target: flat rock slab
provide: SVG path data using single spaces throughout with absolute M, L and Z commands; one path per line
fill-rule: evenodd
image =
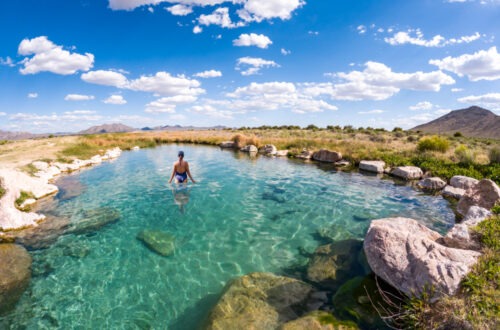
M 454 187 L 450 185 L 446 185 L 442 192 L 442 194 L 443 196 L 459 199 L 464 195 L 466 191 L 463 189 Z
M 384 161 L 372 161 L 362 160 L 359 165 L 359 169 L 362 170 L 375 173 L 384 173 L 385 163 Z
M 312 286 L 299 280 L 275 275 L 270 273 L 252 273 L 235 279 L 228 283 L 221 298 L 211 312 L 206 329 L 255 329 L 264 330 L 279 329 L 280 325 L 300 317 L 297 311 L 297 306 L 305 306 L 314 290 Z
M 175 250 L 175 237 L 168 233 L 160 231 L 154 230 L 143 230 L 137 235 L 137 239 L 141 241 L 151 250 L 163 256 L 169 256 L 173 254 Z
M 413 180 L 422 178 L 423 174 L 422 170 L 418 167 L 412 166 L 401 166 L 393 169 L 391 172 L 392 175 L 406 180 Z
M 21 246 L 14 244 L 0 244 L 0 313 L 9 309 L 13 308 L 15 304 L 29 284 L 31 276 L 31 267 L 32 259 L 28 252 Z
M 387 218 L 372 221 L 364 242 L 364 248 L 369 265 L 375 273 L 391 285 L 409 296 L 415 295 L 420 296 L 427 288 L 432 287 L 436 290 L 432 293 L 433 300 L 445 295 L 451 295 L 455 294 L 463 277 L 468 273 L 471 267 L 475 264 L 480 253 L 473 251 L 450 248 L 437 243 L 436 240 L 443 238 L 440 234 L 420 224 L 416 220 L 405 218 Z
M 95 232 L 99 230 L 105 226 L 116 222 L 120 219 L 120 215 L 119 211 L 113 208 L 109 207 L 101 207 L 96 209 L 82 211 L 81 219 L 77 221 L 72 222 L 70 226 L 67 231 L 68 233 L 79 234 L 83 234 Z

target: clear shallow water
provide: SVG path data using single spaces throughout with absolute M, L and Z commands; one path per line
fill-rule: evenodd
M 257 271 L 282 273 L 284 269 L 307 262 L 298 249 L 313 251 L 320 244 L 315 233 L 320 229 L 335 225 L 360 238 L 364 237 L 370 219 L 394 216 L 403 216 L 417 219 L 442 233 L 454 223 L 454 216 L 444 198 L 425 195 L 408 186 L 397 185 L 392 181 L 355 173 L 335 172 L 331 167 L 266 157 L 250 158 L 246 155 L 209 147 L 186 145 L 169 145 L 158 148 L 123 153 L 119 159 L 62 179 L 79 181 L 85 189 L 75 198 L 60 201 L 54 212 L 78 221 L 82 211 L 102 207 L 111 207 L 120 211 L 120 220 L 92 234 L 62 236 L 48 249 L 31 251 L 33 258 L 33 276 L 30 286 L 14 310 L 2 318 L 0 324 L 15 329 L 69 328 L 74 329 L 108 328 L 119 329 L 191 329 L 196 327 L 216 301 L 227 281 L 234 277 Z M 135 238 L 142 229 L 157 229 L 171 233 L 177 238 L 175 256 L 163 257 L 152 252 Z M 167 182 L 178 149 L 184 149 L 197 185 L 175 193 Z

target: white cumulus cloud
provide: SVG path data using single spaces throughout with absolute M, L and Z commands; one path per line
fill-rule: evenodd
M 357 112 L 360 114 L 381 114 L 385 112 L 386 111 L 382 110 L 377 109 L 375 110 L 365 111 Z
M 440 35 L 436 35 L 429 39 L 425 39 L 424 35 L 420 29 L 411 29 L 407 31 L 402 31 L 395 33 L 392 37 L 388 37 L 384 38 L 385 42 L 391 45 L 400 45 L 409 44 L 426 47 L 442 47 L 456 44 L 469 43 L 477 40 L 481 38 L 481 35 L 477 32 L 472 35 L 468 36 L 462 36 L 458 38 L 453 38 L 447 39 Z
M 449 56 L 441 60 L 430 60 L 429 63 L 438 67 L 442 70 L 450 71 L 461 77 L 466 75 L 471 81 L 488 80 L 495 80 L 500 79 L 500 55 L 497 51 L 497 47 L 492 47 L 488 50 L 481 50 L 473 54 L 466 54 L 456 57 Z
M 245 24 L 242 22 L 238 22 L 236 23 L 232 22 L 231 18 L 229 14 L 229 8 L 225 7 L 220 7 L 215 10 L 212 14 L 207 15 L 203 14 L 198 17 L 198 23 L 205 26 L 216 25 L 225 28 L 234 28 L 243 26 Z
M 233 45 L 238 46 L 255 46 L 263 49 L 268 48 L 268 46 L 273 43 L 272 42 L 270 38 L 262 34 L 259 34 L 252 33 L 248 34 L 241 34 L 238 39 L 233 40 Z
M 241 71 L 241 74 L 245 76 L 259 74 L 261 69 L 263 68 L 276 67 L 280 67 L 277 63 L 271 60 L 266 60 L 261 58 L 247 57 L 243 57 L 238 59 L 237 58 L 237 63 L 236 70 Z
M 201 27 L 197 25 L 198 26 L 194 26 L 193 28 L 193 32 L 194 34 L 198 34 L 202 32 L 203 31 L 203 27 L 202 29 Z
M 38 93 L 28 93 L 27 97 L 30 98 L 38 98 Z
M 89 53 L 82 54 L 72 53 L 61 46 L 56 45 L 45 36 L 42 36 L 31 39 L 26 39 L 22 40 L 18 48 L 18 54 L 27 56 L 21 63 L 25 66 L 19 70 L 23 74 L 34 74 L 45 71 L 63 75 L 68 75 L 73 74 L 79 71 L 88 71 L 93 67 L 94 59 L 94 55 Z
M 97 71 L 92 71 L 85 73 L 81 75 L 81 79 L 86 82 L 101 85 L 119 87 L 124 87 L 127 83 L 127 78 L 121 73 L 115 71 L 107 70 L 95 70 Z
M 0 65 L 6 65 L 4 66 L 14 67 L 15 65 L 11 57 L 7 56 L 5 59 L 1 57 L 0 58 Z
M 122 95 L 114 94 L 103 100 L 103 103 L 107 104 L 120 105 L 126 104 L 127 102 L 123 97 Z
M 71 94 L 70 94 L 69 94 L 65 96 L 64 100 L 69 101 L 82 101 L 93 100 L 95 97 L 92 95 Z
M 263 20 L 267 20 L 277 18 L 284 20 L 290 19 L 292 12 L 304 5 L 306 3 L 301 0 L 247 0 L 243 1 L 244 5 L 243 8 L 238 11 L 238 15 L 245 21 L 253 21 L 260 22 Z
M 421 91 L 439 91 L 442 85 L 451 85 L 456 82 L 449 76 L 440 71 L 426 72 L 403 73 L 393 72 L 391 68 L 382 63 L 369 61 L 365 63 L 365 69 L 362 71 L 352 71 L 348 73 L 341 72 L 331 74 L 332 76 L 341 80 L 341 82 L 336 84 L 332 83 L 304 83 L 305 91 L 313 96 L 322 95 L 329 95 L 332 99 L 356 101 L 365 100 L 385 100 L 397 93 L 402 89 Z
M 173 15 L 180 16 L 185 16 L 193 12 L 193 11 L 192 7 L 181 4 L 177 4 L 170 7 L 164 8 L 167 10 Z
M 458 99 L 459 102 L 464 103 L 476 105 L 480 105 L 487 108 L 495 110 L 499 110 L 500 108 L 500 93 L 487 93 L 489 94 L 478 95 L 474 95 L 463 97 Z
M 427 101 L 421 101 L 423 102 L 419 102 L 415 105 L 408 108 L 413 111 L 427 110 L 431 110 L 434 106 L 433 104 Z
M 201 72 L 194 74 L 195 77 L 204 78 L 211 78 L 220 77 L 222 76 L 222 72 L 217 70 L 212 70 L 209 70 Z

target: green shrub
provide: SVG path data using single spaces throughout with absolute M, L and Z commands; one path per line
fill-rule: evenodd
M 463 137 L 462 133 L 458 131 L 456 132 L 455 132 L 453 136 L 456 137 Z
M 87 159 L 99 153 L 100 148 L 102 147 L 94 145 L 87 143 L 83 142 L 68 147 L 62 150 L 62 152 L 61 152 L 63 156 L 71 157 L 75 157 L 83 159 Z
M 445 152 L 449 149 L 450 145 L 449 141 L 446 138 L 438 136 L 431 136 L 427 137 L 421 138 L 417 145 L 417 150 L 422 152 L 427 151 L 436 151 L 444 153 Z
M 500 204 L 498 203 L 494 205 L 491 210 L 492 213 L 498 215 L 500 214 Z
M 489 155 L 490 163 L 500 164 L 500 147 L 495 147 L 490 150 Z
M 460 163 L 465 164 L 473 164 L 475 159 L 475 156 L 473 152 L 468 147 L 464 145 L 459 145 L 455 150 L 455 155 Z

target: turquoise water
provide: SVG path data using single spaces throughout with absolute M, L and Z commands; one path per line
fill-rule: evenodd
M 320 243 L 317 239 L 316 231 L 336 225 L 346 231 L 338 232 L 338 239 L 348 235 L 363 237 L 371 219 L 394 216 L 414 217 L 441 233 L 453 224 L 454 216 L 444 199 L 423 194 L 411 187 L 373 176 L 339 172 L 328 166 L 264 157 L 251 158 L 247 155 L 210 147 L 187 145 L 168 145 L 158 148 L 125 153 L 118 159 L 61 179 L 79 183 L 84 188 L 77 197 L 59 200 L 55 213 L 77 222 L 81 217 L 81 211 L 110 206 L 120 212 L 120 219 L 95 232 L 63 235 L 50 248 L 30 251 L 33 257 L 33 276 L 30 286 L 13 311 L 0 319 L 0 325 L 16 329 L 109 329 L 195 329 L 216 301 L 227 280 L 256 270 L 281 273 L 286 269 L 308 261 L 298 250 L 313 251 Z M 164 257 L 154 253 L 135 238 L 142 229 L 158 229 L 176 236 L 176 250 L 174 256 Z M 200 182 L 176 193 L 167 182 L 178 149 L 184 149 L 194 178 Z

